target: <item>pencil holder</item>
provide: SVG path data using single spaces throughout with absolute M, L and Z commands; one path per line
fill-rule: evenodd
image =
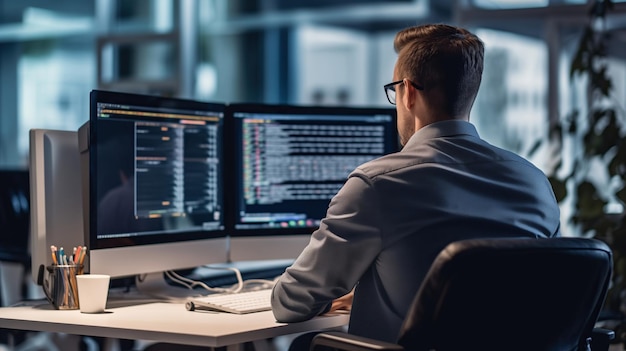
M 43 288 L 45 294 L 49 302 L 58 310 L 72 310 L 79 309 L 79 302 L 76 275 L 82 274 L 83 270 L 83 265 L 53 265 L 46 268 L 48 272 L 47 277 L 44 281 Z

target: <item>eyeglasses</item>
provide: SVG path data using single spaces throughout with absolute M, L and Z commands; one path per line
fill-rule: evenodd
M 405 80 L 398 80 L 400 81 L 395 81 L 388 84 L 384 85 L 384 89 L 388 100 L 392 105 L 396 105 L 396 88 L 395 86 L 403 82 Z M 423 87 L 409 80 L 409 81 L 413 87 L 419 90 L 423 90 Z

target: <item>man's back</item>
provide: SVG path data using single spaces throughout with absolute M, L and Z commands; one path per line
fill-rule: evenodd
M 434 258 L 448 244 L 457 240 L 486 237 L 550 237 L 558 234 L 559 214 L 552 190 L 544 174 L 531 164 L 518 156 L 492 146 L 479 139 L 473 126 L 469 122 L 440 122 L 422 129 L 415 134 L 401 152 L 363 165 L 351 176 L 364 177 L 379 196 L 376 206 L 380 207 L 382 228 L 380 251 L 372 265 L 360 279 L 353 306 L 350 329 L 352 333 L 393 341 L 408 308 Z
M 479 139 L 474 127 L 467 122 L 447 121 L 425 126 L 411 138 L 402 151 L 364 164 L 352 173 L 345 185 L 332 201 L 326 217 L 312 237 L 311 243 L 275 287 L 274 312 L 279 320 L 292 321 L 310 317 L 317 307 L 314 302 L 336 293 L 337 286 L 348 291 L 357 283 L 350 326 L 351 333 L 394 342 L 409 305 L 434 258 L 448 243 L 467 238 L 512 236 L 547 237 L 559 234 L 559 210 L 545 175 L 530 163 L 513 154 L 494 147 Z M 305 275 L 308 282 L 306 288 L 300 282 Z

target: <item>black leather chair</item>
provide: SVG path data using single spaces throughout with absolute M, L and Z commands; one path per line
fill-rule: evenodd
M 510 239 L 480 239 L 459 241 L 448 245 L 438 256 L 431 267 L 406 316 L 396 344 L 382 342 L 339 332 L 321 333 L 313 339 L 311 350 L 324 346 L 345 350 L 581 350 L 607 350 L 614 335 L 613 331 L 593 329 L 605 299 L 612 272 L 612 252 L 606 244 L 598 240 L 582 238 L 527 239 Z

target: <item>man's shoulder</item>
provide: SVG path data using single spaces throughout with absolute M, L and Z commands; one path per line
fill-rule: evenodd
M 361 175 L 373 179 L 378 176 L 396 171 L 401 168 L 405 167 L 408 160 L 400 151 L 392 154 L 385 155 L 365 163 L 356 168 L 352 173 L 352 175 Z
M 443 165 L 447 167 L 463 167 L 476 168 L 480 164 L 488 164 L 495 170 L 500 169 L 525 169 L 529 172 L 535 172 L 543 174 L 543 172 L 527 159 L 513 152 L 494 146 L 482 141 L 469 140 L 465 143 L 461 141 L 457 141 L 452 148 L 439 145 L 434 146 L 430 143 L 414 145 L 412 149 L 405 152 L 397 152 L 380 157 L 365 163 L 356 168 L 351 175 L 364 177 L 374 180 L 378 177 L 389 174 L 407 171 L 416 172 L 428 172 Z

